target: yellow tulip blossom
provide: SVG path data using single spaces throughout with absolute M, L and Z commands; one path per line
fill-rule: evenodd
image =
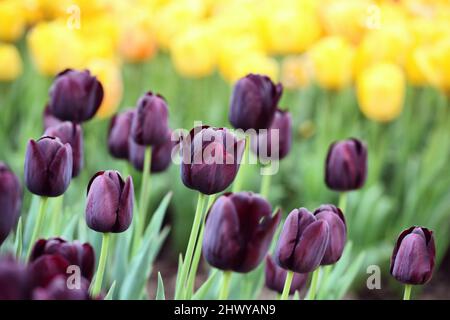
M 109 117 L 115 113 L 121 101 L 123 94 L 123 83 L 120 65 L 113 61 L 109 60 L 99 59 L 88 63 L 87 67 L 93 75 L 97 76 L 103 87 L 104 93 L 102 104 L 97 112 L 96 117 L 103 118 Z
M 311 58 L 314 76 L 319 85 L 324 88 L 338 90 L 346 86 L 351 82 L 353 73 L 354 51 L 355 51 L 353 47 L 345 38 L 337 36 L 331 36 L 320 39 L 309 51 L 309 57 Z
M 304 56 L 289 56 L 284 58 L 281 66 L 281 81 L 283 85 L 287 88 L 292 89 L 304 87 L 308 85 L 311 79 L 312 73 L 312 67 L 309 60 Z
M 0 44 L 0 81 L 12 81 L 21 75 L 22 71 L 22 61 L 19 53 L 16 47 L 12 45 L 8 44 Z
M 25 12 L 24 11 L 21 3 L 17 1 L 9 0 L 0 1 L 0 41 L 4 41 L 11 42 L 18 40 L 22 35 L 24 31 L 26 22 Z
M 358 76 L 356 82 L 356 88 L 358 103 L 362 113 L 368 118 L 380 122 L 386 122 L 391 121 L 399 116 L 402 110 L 403 106 L 405 91 L 405 77 L 403 71 L 398 65 L 390 63 L 377 63 L 363 70 Z

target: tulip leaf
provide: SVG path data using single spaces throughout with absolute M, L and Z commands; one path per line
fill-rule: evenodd
M 156 296 L 156 300 L 165 300 L 164 284 L 163 281 L 162 277 L 160 272 L 158 272 L 158 284 Z
M 113 298 L 116 285 L 116 281 L 115 280 L 112 284 L 105 297 L 104 300 L 112 300 Z
M 31 237 L 35 223 L 38 209 L 39 207 L 40 201 L 40 197 L 36 195 L 33 195 L 28 213 L 27 212 L 27 217 L 25 225 L 23 241 L 23 244 L 28 248 Z
M 208 278 L 195 293 L 192 298 L 192 300 L 204 300 L 215 282 L 216 282 L 217 279 L 221 279 L 218 276 L 220 273 L 218 269 L 214 269 Z
M 73 215 L 68 221 L 65 225 L 65 227 L 62 232 L 61 235 L 63 238 L 68 239 L 72 239 L 77 225 L 78 220 L 78 216 L 77 215 Z
M 22 217 L 20 217 L 17 224 L 16 234 L 15 241 L 15 247 L 16 257 L 19 258 L 20 258 L 22 253 L 23 239 L 23 228 Z

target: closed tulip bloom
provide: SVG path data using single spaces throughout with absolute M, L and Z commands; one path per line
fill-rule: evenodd
M 18 178 L 5 164 L 0 161 L 0 246 L 7 237 L 16 224 L 20 214 L 22 199 L 22 189 Z
M 291 148 L 292 140 L 292 118 L 289 112 L 277 109 L 273 120 L 266 132 L 261 132 L 253 138 L 251 146 L 253 152 L 263 159 L 268 158 L 270 159 L 274 157 L 278 154 L 278 158 L 274 160 L 280 160 L 287 156 Z M 276 154 L 272 154 L 273 151 Z
M 59 139 L 54 137 L 45 136 L 37 140 L 30 140 L 28 144 L 25 159 L 25 165 L 24 169 L 25 183 L 29 191 L 37 195 L 49 197 L 56 197 L 62 195 L 67 189 L 71 181 L 73 164 L 71 144 L 63 144 Z
M 277 246 L 275 257 L 277 264 L 281 267 L 288 270 L 299 273 L 306 273 L 314 271 L 320 264 L 323 258 L 327 248 L 329 240 L 329 226 L 326 221 L 317 219 L 314 215 L 304 208 L 294 209 L 287 217 L 282 230 Z
M 265 271 L 265 283 L 266 287 L 281 294 L 283 290 L 287 274 L 287 270 L 280 267 L 275 263 L 272 257 L 267 256 L 266 260 Z M 297 291 L 301 291 L 305 287 L 308 277 L 308 273 L 295 273 L 290 287 L 289 294 L 293 294 Z
M 67 283 L 67 279 L 64 275 L 60 275 L 53 278 L 49 284 L 45 287 L 39 287 L 33 290 L 32 297 L 33 300 L 90 300 L 89 291 L 89 282 L 85 279 L 81 277 L 79 288 L 69 288 Z
M 50 108 L 49 108 L 48 104 L 47 104 L 44 109 L 43 116 L 43 123 L 44 131 L 48 128 L 59 124 L 64 122 L 54 116 L 51 112 Z
M 134 191 L 132 178 L 128 177 L 125 182 L 117 171 L 107 170 L 109 171 L 101 171 L 95 174 L 89 183 L 87 190 L 87 197 L 86 212 L 85 216 L 87 224 L 90 228 L 96 231 L 106 233 L 110 232 L 115 233 L 119 233 L 128 229 L 132 221 Z
M 234 127 L 244 130 L 253 129 L 257 130 L 262 129 L 267 129 L 270 125 L 275 114 L 278 103 L 282 93 L 282 84 L 275 85 L 268 76 L 254 74 L 250 74 L 237 81 L 234 87 L 230 105 L 229 120 Z
M 108 148 L 111 155 L 116 158 L 121 159 L 128 159 L 129 153 L 129 140 L 134 113 L 134 110 L 128 110 L 121 113 L 114 115 L 110 123 L 108 134 Z
M 83 167 L 84 161 L 84 153 L 83 132 L 81 126 L 78 124 L 67 121 L 61 123 L 51 127 L 47 128 L 44 135 L 59 138 L 62 143 L 67 143 L 71 145 L 72 151 L 73 166 L 72 171 L 72 177 L 77 177 Z
M 395 279 L 405 284 L 417 285 L 426 283 L 431 279 L 435 263 L 435 246 L 433 232 L 426 228 L 413 226 L 401 233 L 394 248 L 391 260 L 390 272 Z
M 209 212 L 205 227 L 205 232 L 203 242 L 203 251 L 205 258 L 208 262 L 212 266 L 222 270 L 230 270 L 237 272 L 246 273 L 256 268 L 260 263 L 267 253 L 268 249 L 281 217 L 280 210 L 272 217 L 272 207 L 265 199 L 258 195 L 248 192 L 242 192 L 238 193 L 231 193 L 225 194 L 219 197 L 211 208 Z
M 347 234 L 346 228 L 346 224 L 344 216 L 340 209 L 332 205 L 323 205 L 316 209 L 313 213 L 317 220 L 322 220 L 327 222 L 329 226 L 329 234 L 330 238 L 323 258 L 320 265 L 328 265 L 336 263 L 342 255 L 345 246 Z
M 183 182 L 187 187 L 209 195 L 224 191 L 234 180 L 237 174 L 245 145 L 245 140 L 238 140 L 231 132 L 224 128 L 215 128 L 207 126 L 192 129 L 187 140 L 182 142 L 181 149 L 182 158 L 181 171 L 181 177 Z
M 164 171 L 169 167 L 172 157 L 171 157 L 173 148 L 175 144 L 170 138 L 170 133 L 168 138 L 163 144 L 156 146 L 152 148 L 151 161 L 150 170 L 152 173 L 156 173 Z M 134 168 L 140 171 L 143 171 L 144 165 L 145 150 L 145 146 L 140 145 L 134 142 L 134 141 L 131 137 L 129 140 L 129 161 L 133 164 Z
M 49 105 L 52 114 L 61 120 L 79 123 L 89 120 L 95 115 L 103 99 L 103 89 L 102 85 L 88 70 L 80 71 L 67 69 L 57 75 L 49 91 L 50 98 Z
M 367 171 L 367 149 L 364 143 L 357 139 L 351 138 L 353 139 L 344 140 L 333 143 L 329 148 L 326 161 L 325 176 L 325 181 L 328 188 L 338 191 L 349 191 L 358 189 L 362 187 L 366 179 Z
M 28 298 L 28 279 L 27 272 L 25 266 L 16 261 L 12 256 L 7 255 L 0 257 L 0 300 L 22 300 Z
M 149 92 L 139 99 L 135 115 L 132 122 L 131 135 L 135 142 L 142 145 L 153 146 L 161 144 L 165 142 L 169 131 L 168 122 L 168 108 L 165 99 L 160 95 Z
M 66 259 L 69 264 L 78 266 L 81 271 L 81 275 L 90 281 L 92 278 L 94 272 L 95 260 L 95 254 L 92 246 L 88 243 L 83 244 L 76 240 L 72 242 L 68 242 L 61 238 L 51 238 L 47 240 L 41 239 L 36 242 L 30 256 L 30 263 L 45 255 L 58 255 Z
M 29 283 L 30 288 L 45 287 L 49 285 L 55 277 L 60 275 L 67 276 L 67 272 L 70 265 L 69 261 L 60 255 L 58 254 L 50 254 L 46 255 L 43 255 L 38 258 L 32 262 L 28 265 Z

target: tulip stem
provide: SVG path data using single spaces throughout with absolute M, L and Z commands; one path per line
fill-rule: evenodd
M 179 299 L 183 297 L 187 278 L 188 272 L 191 266 L 192 258 L 195 244 L 198 237 L 200 227 L 202 219 L 203 209 L 205 202 L 206 196 L 201 193 L 199 193 L 194 219 L 186 252 L 182 269 L 179 283 L 177 283 L 176 288 L 175 299 Z
M 99 295 L 101 291 L 102 283 L 106 265 L 108 253 L 110 234 L 108 233 L 103 233 L 102 236 L 102 243 L 100 257 L 98 266 L 97 271 L 95 275 L 94 281 L 91 287 L 91 296 L 94 298 L 98 296 Z
M 280 300 L 287 300 L 288 298 L 292 282 L 294 276 L 294 272 L 289 270 L 288 269 L 287 273 L 284 286 L 283 291 L 281 295 Z
M 318 282 L 320 268 L 318 268 L 313 272 L 312 276 L 311 285 L 308 294 L 307 300 L 315 300 L 316 290 Z
M 40 196 L 40 204 L 33 231 L 32 236 L 29 242 L 28 246 L 28 250 L 27 257 L 31 256 L 30 255 L 35 242 L 39 236 L 41 232 L 42 225 L 44 218 L 47 205 L 48 201 L 47 197 L 42 196 L 41 198 Z
M 223 274 L 222 279 L 222 283 L 219 295 L 219 300 L 225 300 L 228 298 L 229 292 L 230 283 L 231 277 L 231 271 L 224 271 Z
M 261 196 L 262 196 L 267 199 L 269 194 L 271 182 L 271 175 L 269 174 L 264 174 L 266 175 L 262 175 L 261 187 L 260 192 Z
M 232 191 L 234 193 L 241 191 L 243 181 L 245 178 L 246 169 L 247 169 L 249 165 L 250 153 L 250 134 L 245 134 L 245 146 L 240 165 L 237 175 L 233 184 Z
M 339 200 L 338 207 L 344 214 L 346 213 L 347 199 L 347 193 L 345 192 L 341 192 L 339 196 Z
M 404 288 L 404 293 L 403 300 L 410 300 L 412 285 L 406 284 Z

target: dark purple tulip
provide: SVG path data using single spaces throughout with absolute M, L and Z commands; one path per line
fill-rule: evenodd
M 280 160 L 287 156 L 291 148 L 292 140 L 292 118 L 289 112 L 277 109 L 273 120 L 269 128 L 264 132 L 260 132 L 258 135 L 253 137 L 251 146 L 254 153 L 258 155 L 259 158 L 264 159 L 272 159 L 272 157 L 278 157 L 274 160 Z M 271 139 L 275 139 L 273 143 Z M 274 153 L 272 155 L 272 148 Z
M 25 159 L 25 165 L 24 169 L 25 183 L 30 192 L 40 196 L 55 197 L 62 195 L 67 189 L 71 180 L 73 164 L 71 144 L 63 144 L 59 139 L 54 137 L 45 136 L 36 141 L 30 140 L 28 144 Z
M 435 246 L 433 232 L 426 228 L 413 226 L 400 234 L 394 249 L 391 261 L 390 271 L 393 277 L 404 284 L 410 284 L 414 285 L 423 284 L 427 282 L 431 279 L 435 263 Z
M 132 122 L 131 135 L 135 142 L 142 145 L 149 145 L 153 146 L 161 144 L 165 142 L 169 131 L 168 122 L 168 108 L 165 100 L 161 95 L 148 92 L 140 98 L 137 104 L 136 112 Z
M 50 136 L 59 138 L 63 144 L 69 143 L 72 149 L 73 168 L 72 169 L 72 177 L 77 177 L 83 167 L 84 159 L 84 155 L 83 132 L 81 126 L 77 124 L 67 121 L 61 123 L 51 127 L 47 128 L 44 134 L 46 136 Z
M 229 117 L 229 121 L 235 128 L 244 130 L 253 129 L 257 130 L 262 129 L 267 129 L 270 125 L 273 119 L 283 89 L 281 84 L 274 84 L 269 77 L 256 74 L 249 74 L 236 82 L 231 99 Z
M 320 265 L 328 265 L 336 263 L 342 255 L 345 246 L 347 234 L 345 218 L 341 210 L 333 205 L 323 205 L 316 209 L 313 213 L 317 220 L 322 220 L 327 222 L 329 227 L 329 236 L 330 236 L 326 250 L 323 258 Z
M 78 266 L 83 277 L 90 281 L 92 278 L 94 272 L 95 262 L 95 254 L 91 245 L 87 243 L 82 244 L 82 243 L 76 240 L 72 242 L 68 242 L 61 238 L 51 238 L 47 240 L 43 239 L 38 240 L 34 246 L 30 256 L 30 263 L 45 255 L 58 255 L 66 259 L 69 264 Z
M 48 128 L 59 124 L 64 122 L 54 116 L 51 112 L 49 107 L 48 104 L 45 107 L 43 114 L 43 121 L 44 131 Z
M 0 258 L 0 300 L 22 300 L 28 298 L 28 279 L 26 269 L 23 265 L 18 262 L 11 256 L 4 256 Z
M 55 116 L 61 120 L 79 123 L 89 120 L 95 115 L 100 106 L 103 99 L 103 89 L 102 85 L 88 70 L 78 71 L 79 70 L 66 69 L 57 75 L 49 91 L 50 99 L 49 104 L 50 112 Z
M 265 273 L 265 283 L 266 287 L 281 294 L 283 290 L 287 274 L 287 270 L 284 269 L 275 264 L 271 256 L 267 256 L 266 260 Z M 308 277 L 308 273 L 295 273 L 291 285 L 289 294 L 293 294 L 297 291 L 301 291 L 305 287 Z
M 347 191 L 359 189 L 363 186 L 366 179 L 367 171 L 367 148 L 360 140 L 352 138 L 347 140 L 339 141 L 332 144 L 329 149 L 326 161 L 325 176 L 325 182 L 330 189 L 338 191 Z
M 110 124 L 108 134 L 108 146 L 110 154 L 114 157 L 120 159 L 128 159 L 129 153 L 129 143 L 131 128 L 132 123 L 134 114 L 134 110 L 127 110 L 112 117 Z
M 172 151 L 175 145 L 175 142 L 171 141 L 169 133 L 168 139 L 163 144 L 152 147 L 151 156 L 151 161 L 150 172 L 155 173 L 165 171 L 171 163 L 172 156 Z M 136 170 L 142 171 L 144 166 L 145 149 L 146 147 L 138 144 L 134 142 L 134 141 L 131 137 L 129 140 L 129 160 Z
M 237 174 L 245 145 L 245 139 L 239 141 L 232 133 L 225 128 L 215 128 L 207 126 L 192 129 L 189 136 L 182 142 L 181 149 L 182 158 L 181 171 L 181 177 L 183 182 L 187 187 L 209 195 L 224 191 L 233 181 Z
M 69 288 L 67 283 L 67 279 L 64 275 L 59 275 L 54 277 L 51 281 L 45 288 L 41 287 L 34 289 L 32 296 L 32 300 L 90 300 L 89 291 L 89 281 L 81 277 L 80 288 Z
M 57 276 L 61 275 L 66 276 L 68 275 L 67 271 L 70 264 L 67 259 L 62 256 L 58 254 L 47 254 L 41 256 L 35 260 L 31 262 L 28 266 L 28 271 L 30 279 L 30 287 L 34 288 L 37 287 L 44 287 L 48 286 L 51 281 Z
M 0 245 L 2 244 L 16 224 L 20 214 L 22 198 L 22 191 L 20 183 L 16 175 L 2 162 L 0 162 Z
M 320 264 L 326 251 L 329 239 L 329 226 L 327 222 L 323 220 L 319 220 L 304 207 L 299 209 L 294 209 L 287 217 L 282 230 L 277 246 L 275 258 L 278 265 L 283 268 L 289 270 L 299 273 L 306 273 L 314 271 Z
M 206 223 L 203 244 L 203 252 L 205 257 L 209 264 L 222 270 L 230 270 L 243 273 L 249 272 L 258 266 L 267 253 L 271 241 L 281 218 L 279 210 L 273 217 L 271 205 L 265 199 L 258 195 L 246 192 L 224 194 L 218 198 L 210 210 Z
M 88 227 L 96 231 L 105 233 L 110 232 L 115 233 L 119 233 L 128 229 L 132 221 L 134 191 L 132 178 L 128 177 L 125 182 L 117 171 L 109 170 L 107 171 L 101 171 L 95 174 L 90 181 L 87 190 L 87 197 L 86 212 L 85 216 Z

